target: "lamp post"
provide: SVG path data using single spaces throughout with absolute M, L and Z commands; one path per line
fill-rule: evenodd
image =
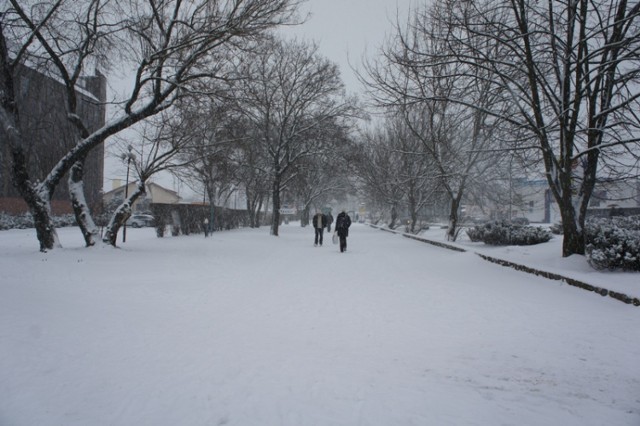
M 126 160 L 127 164 L 127 170 L 125 188 L 125 202 L 127 201 L 128 195 L 128 188 L 129 178 L 130 164 L 132 160 L 135 160 L 135 155 L 132 151 L 132 146 L 128 144 L 128 152 L 121 155 L 122 161 Z M 126 242 L 126 232 L 127 226 L 125 221 L 123 228 L 122 243 Z

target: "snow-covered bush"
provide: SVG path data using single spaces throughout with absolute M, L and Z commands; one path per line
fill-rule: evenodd
M 11 229 L 22 229 L 31 228 L 34 226 L 32 217 L 30 213 L 26 213 L 17 215 L 10 215 L 4 212 L 0 212 L 0 229 L 4 230 Z
M 563 234 L 563 230 L 562 223 L 556 223 L 550 226 L 550 230 L 553 234 L 557 235 L 561 235 Z
M 588 220 L 585 230 L 586 240 L 586 253 L 589 264 L 596 269 L 601 270 L 606 269 L 611 270 L 640 271 L 640 216 L 632 216 L 629 217 L 593 218 Z
M 53 219 L 54 226 L 57 228 L 72 226 L 74 226 L 78 223 L 76 223 L 75 215 L 71 214 L 67 214 L 59 216 L 54 216 Z
M 25 213 L 17 215 L 10 215 L 4 212 L 0 212 L 0 230 L 17 229 L 25 229 L 34 227 L 34 222 L 31 213 Z M 52 220 L 55 227 L 57 228 L 76 225 L 75 217 L 71 213 L 59 216 L 53 216 Z
M 551 238 L 551 234 L 548 230 L 537 227 L 516 225 L 507 221 L 493 221 L 467 229 L 467 234 L 472 242 L 483 242 L 490 245 L 533 245 L 549 241 Z

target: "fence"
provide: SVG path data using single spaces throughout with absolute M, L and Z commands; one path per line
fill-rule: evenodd
M 186 235 L 204 232 L 204 227 L 205 219 L 209 220 L 208 227 L 212 232 L 217 231 L 234 229 L 250 226 L 250 218 L 247 210 L 242 210 L 232 209 L 214 206 L 213 208 L 206 205 L 174 204 L 166 204 L 152 203 L 151 210 L 155 220 L 156 233 L 159 237 L 163 237 L 167 231 L 171 231 L 171 235 Z M 261 215 L 261 223 L 270 223 L 271 219 L 271 215 Z

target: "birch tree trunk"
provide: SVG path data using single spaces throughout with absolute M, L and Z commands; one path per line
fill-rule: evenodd
M 76 162 L 70 171 L 69 182 L 69 192 L 73 209 L 78 226 L 79 226 L 87 247 L 94 246 L 99 238 L 99 230 L 92 218 L 84 193 L 84 183 L 83 179 L 84 171 L 84 160 Z

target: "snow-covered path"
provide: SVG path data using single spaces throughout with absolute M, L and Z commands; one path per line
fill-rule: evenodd
M 67 230 L 67 248 L 41 255 L 31 231 L 0 232 L 0 424 L 10 426 L 32 425 L 584 425 L 640 425 L 640 309 L 564 285 L 484 262 L 476 255 L 445 250 L 357 224 L 352 227 L 348 253 L 341 254 L 325 234 L 325 247 L 313 247 L 313 229 L 283 225 L 280 237 L 271 237 L 266 228 L 215 233 L 211 239 L 200 236 L 156 239 L 151 229 L 130 230 L 124 249 L 82 249 L 77 230 Z

